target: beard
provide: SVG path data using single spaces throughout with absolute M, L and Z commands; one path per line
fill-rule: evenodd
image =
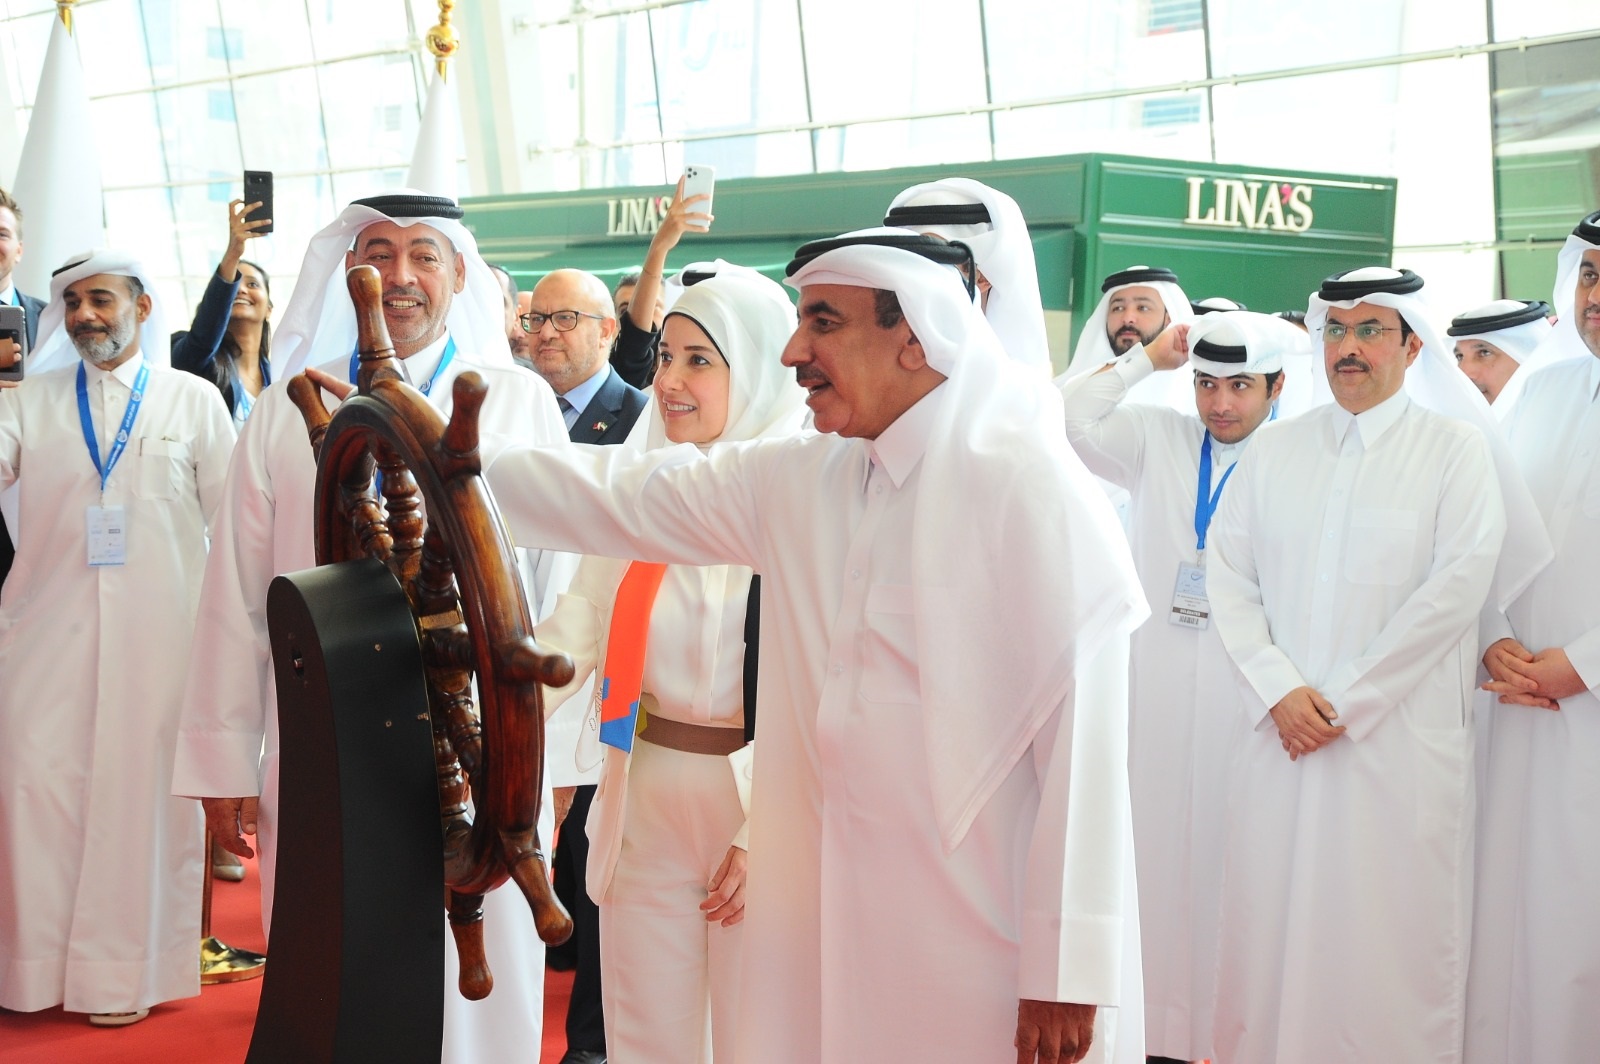
M 97 366 L 103 366 L 117 360 L 132 342 L 137 325 L 136 317 L 131 313 L 110 323 L 104 331 L 88 329 L 73 334 L 72 341 L 82 357 Z
M 1127 326 L 1110 335 L 1109 339 L 1114 354 L 1119 356 L 1128 352 L 1137 343 L 1148 345 L 1152 343 L 1161 332 L 1159 327 L 1148 334 L 1143 334 L 1133 327 Z

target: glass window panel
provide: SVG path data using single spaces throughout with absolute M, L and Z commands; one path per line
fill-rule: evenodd
M 323 66 L 319 74 L 323 95 L 330 105 L 324 108 L 332 167 L 340 169 L 357 166 L 408 165 L 416 144 L 419 121 L 416 68 L 411 57 L 403 54 L 343 61 Z
M 605 187 L 654 186 L 668 184 L 662 144 L 650 144 L 591 153 L 585 170 L 583 188 Z M 679 175 L 673 174 L 672 181 Z
M 143 25 L 137 0 L 104 0 L 74 12 L 74 35 L 78 42 L 87 93 L 91 98 L 111 92 L 121 92 L 150 86 L 151 77 Z
M 813 121 L 846 122 L 919 113 L 958 110 L 987 99 L 977 5 L 967 0 L 877 0 L 871 4 L 855 0 L 800 0 L 809 68 Z M 908 165 L 910 159 L 883 165 Z
M 1111 152 L 1180 159 L 1211 160 L 1211 148 L 1206 95 L 1202 90 L 1186 93 L 1163 93 L 1003 111 L 995 114 L 995 153 L 997 158 L 1019 158 L 1088 152 Z
M 235 100 L 244 164 L 254 169 L 269 169 L 292 172 L 326 169 L 328 161 L 316 75 L 311 68 L 240 78 L 235 81 Z
M 41 12 L 54 12 L 56 8 L 55 0 L 0 0 L 0 12 L 11 18 L 16 18 L 30 14 Z
M 163 183 L 169 180 L 153 95 L 148 92 L 89 101 L 90 117 L 99 146 L 103 185 L 110 187 Z
M 211 37 L 217 30 L 218 10 L 216 0 L 145 0 L 141 7 L 144 42 L 148 49 L 149 63 L 152 79 L 156 84 L 225 78 L 229 73 L 226 54 L 222 48 L 213 49 Z
M 1494 37 L 1498 42 L 1520 38 L 1595 29 L 1597 22 L 1597 13 L 1592 0 L 1541 0 L 1537 3 L 1518 3 L 1502 0 L 1493 4 Z
M 161 133 L 165 146 L 168 180 L 189 181 L 209 177 L 217 170 L 237 172 L 242 169 L 233 95 L 228 82 L 159 91 L 155 95 L 161 123 Z
M 405 0 L 308 0 L 307 7 L 310 19 L 312 39 L 317 59 L 323 61 L 388 49 L 404 50 L 410 47 L 413 38 Z M 424 33 L 435 20 L 431 20 L 419 30 Z
M 227 201 L 217 202 L 211 198 L 211 185 L 175 186 L 171 191 L 175 220 L 174 232 L 184 276 L 198 282 L 207 280 L 216 269 L 227 246 L 230 231 Z M 169 322 L 174 330 L 184 327 L 193 315 L 194 305 L 190 303 L 184 316 L 168 308 Z M 245 257 L 254 260 L 266 238 L 254 238 L 246 242 Z M 195 293 L 196 303 L 204 287 Z M 233 188 L 238 189 L 237 176 Z
M 772 176 L 812 172 L 813 164 L 810 132 L 797 131 L 789 133 L 765 134 L 671 143 L 665 146 L 665 166 L 669 183 L 674 183 L 688 162 L 714 166 L 719 180 L 749 177 Z
M 575 99 L 578 64 L 577 32 L 571 25 L 539 29 L 517 39 L 507 47 L 533 50 L 530 61 L 533 71 L 523 70 L 517 74 L 529 88 L 524 90 L 525 98 L 512 101 L 532 143 L 544 147 L 568 147 L 579 139 L 580 108 Z M 544 188 L 542 184 L 525 182 L 527 187 Z
M 1152 9 L 1141 3 L 1078 5 L 1040 5 L 1034 0 L 985 0 L 993 97 L 996 102 L 1037 100 L 1079 93 L 1200 79 L 1205 76 L 1204 34 L 1176 17 L 1176 9 L 1165 13 L 1161 31 L 1151 32 L 1148 17 Z
M 109 247 L 136 251 L 143 264 L 157 277 L 177 277 L 183 274 L 178 252 L 171 198 L 166 188 L 145 188 L 105 192 L 104 197 Z M 165 307 L 169 320 L 184 317 L 183 311 Z
M 656 138 L 660 135 L 654 74 L 650 46 L 650 25 L 645 12 L 632 15 L 597 19 L 586 22 L 579 31 L 584 57 L 581 110 L 585 137 L 589 142 L 602 146 L 622 141 Z
M 332 196 L 337 209 L 342 210 L 344 206 L 357 199 L 373 196 L 404 187 L 409 170 L 408 166 L 340 173 L 332 175 Z
M 310 31 L 303 2 L 296 0 L 274 3 L 246 2 L 223 0 L 221 7 L 222 26 L 229 39 L 231 70 L 236 74 L 308 63 L 313 60 Z
M 1348 0 L 1337 4 L 1299 3 L 1292 19 L 1286 17 L 1280 0 L 1210 0 L 1208 11 L 1214 76 L 1353 61 L 1485 42 L 1487 26 L 1484 0 Z
M 1589 39 L 1496 53 L 1492 57 L 1494 76 L 1494 115 L 1496 150 L 1501 154 L 1526 154 L 1586 148 L 1600 143 L 1600 40 Z
M 718 5 L 688 4 L 654 12 L 654 34 L 664 130 L 667 135 L 733 130 L 807 121 L 796 9 L 792 0 L 726 0 Z
M 1395 241 L 1397 245 L 1435 245 L 1494 239 L 1494 203 L 1489 124 L 1486 107 L 1459 107 L 1442 114 L 1439 100 L 1483 101 L 1488 94 L 1488 59 L 1482 55 L 1392 67 L 1357 70 L 1214 89 L 1216 157 L 1242 163 L 1398 177 Z M 1332 116 L 1320 122 L 1307 122 L 1307 116 L 1328 112 L 1329 102 L 1337 100 L 1339 115 L 1361 116 L 1359 122 Z
M 13 19 L 0 29 L 0 64 L 4 65 L 11 87 L 13 101 L 20 107 L 31 107 L 37 89 L 54 17 L 53 9 L 48 13 Z
M 819 171 L 841 170 L 849 171 L 986 160 L 990 158 L 990 138 L 987 118 L 983 114 L 951 117 L 859 124 L 821 130 L 817 137 L 817 167 Z

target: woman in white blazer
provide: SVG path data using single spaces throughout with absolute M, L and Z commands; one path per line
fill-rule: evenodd
M 589 817 L 588 890 L 600 909 L 607 1056 L 618 1064 L 705 1064 L 715 1057 L 729 1061 L 738 994 L 749 775 L 745 720 L 747 606 L 752 600 L 752 570 L 738 566 L 652 566 L 589 556 L 536 635 L 542 646 L 570 654 L 577 668 L 571 684 L 550 693 L 545 705 L 554 710 L 596 673 L 595 695 L 577 752 L 581 768 L 604 756 L 602 775 Z M 805 394 L 779 360 L 796 321 L 791 302 L 778 284 L 752 273 L 724 271 L 685 290 L 663 322 L 651 407 L 628 441 L 640 449 L 687 443 L 701 447 L 798 434 L 805 424 Z M 638 700 L 639 725 L 615 716 Z M 602 691 L 608 695 L 602 726 Z

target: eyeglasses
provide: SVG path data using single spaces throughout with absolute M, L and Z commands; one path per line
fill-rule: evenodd
M 1387 327 L 1368 322 L 1350 326 L 1337 322 L 1327 322 L 1321 330 L 1325 342 L 1337 344 L 1343 341 L 1347 334 L 1353 333 L 1358 342 L 1369 343 L 1380 339 L 1383 334 L 1389 331 L 1401 331 L 1400 327 Z
M 552 322 L 557 332 L 568 332 L 575 329 L 581 317 L 604 321 L 606 316 L 570 310 L 562 310 L 549 314 L 533 312 L 521 315 L 518 319 L 524 331 L 531 334 L 539 333 L 547 321 Z

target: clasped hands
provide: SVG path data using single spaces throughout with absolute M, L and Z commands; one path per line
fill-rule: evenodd
M 1318 749 L 1339 738 L 1345 732 L 1345 728 L 1334 723 L 1338 716 L 1331 703 L 1318 692 L 1309 686 L 1302 686 L 1289 691 L 1269 712 L 1278 730 L 1283 747 L 1293 761 Z
M 1492 644 L 1484 656 L 1483 663 L 1491 678 L 1481 689 L 1497 694 L 1501 704 L 1560 710 L 1559 700 L 1582 693 L 1587 687 L 1562 648 L 1556 647 L 1533 653 L 1514 638 L 1503 638 Z

